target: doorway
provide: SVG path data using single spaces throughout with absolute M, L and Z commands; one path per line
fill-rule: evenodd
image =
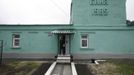
M 68 55 L 69 53 L 69 35 L 62 34 L 60 35 L 59 36 L 59 41 L 58 39 L 59 43 L 59 50 L 58 54 L 61 55 Z

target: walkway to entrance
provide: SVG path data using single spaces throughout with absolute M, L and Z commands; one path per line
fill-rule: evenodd
M 51 75 L 72 75 L 71 66 L 70 64 L 57 64 L 55 67 L 55 68 Z
M 64 63 L 60 63 L 54 62 L 50 67 L 46 73 L 44 74 L 47 75 L 77 75 L 77 74 L 74 63 L 73 62 L 71 63 L 66 63 L 66 64 Z
M 71 61 L 70 55 L 58 55 L 56 62 L 54 62 L 46 73 L 45 75 L 77 75 L 76 69 L 75 68 L 74 63 L 71 62 L 70 59 Z

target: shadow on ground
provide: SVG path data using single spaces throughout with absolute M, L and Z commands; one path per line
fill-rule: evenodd
M 88 68 L 86 64 L 75 64 L 78 75 L 92 75 L 92 74 Z

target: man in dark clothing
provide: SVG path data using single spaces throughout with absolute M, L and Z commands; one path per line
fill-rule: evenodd
M 63 55 L 65 55 L 65 43 L 63 43 L 63 48 L 62 46 L 63 50 L 62 48 L 63 52 Z

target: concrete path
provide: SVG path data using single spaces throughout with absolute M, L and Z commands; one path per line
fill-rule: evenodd
M 54 70 L 51 75 L 72 75 L 71 66 L 70 64 L 57 64 Z

